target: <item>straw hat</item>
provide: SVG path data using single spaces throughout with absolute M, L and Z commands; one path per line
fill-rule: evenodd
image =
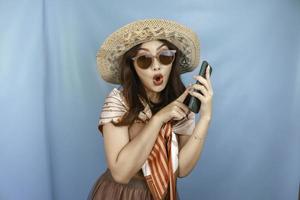
M 199 65 L 200 47 L 199 40 L 196 33 L 187 27 L 174 21 L 163 19 L 145 19 L 141 20 L 138 20 L 128 24 L 120 28 L 108 36 L 99 49 L 96 56 L 97 62 L 97 72 L 107 82 L 115 84 L 120 84 L 120 64 L 123 54 L 131 48 L 138 44 L 153 40 L 164 39 L 172 43 L 181 51 L 183 56 L 179 58 L 179 61 L 181 69 L 180 74 L 187 72 L 192 71 Z

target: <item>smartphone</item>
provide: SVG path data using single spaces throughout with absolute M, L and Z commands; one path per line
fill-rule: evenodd
M 199 112 L 201 105 L 201 101 L 197 98 L 189 94 L 190 95 L 190 99 L 187 106 L 188 106 L 188 107 L 192 112 L 197 113 Z M 204 60 L 201 65 L 200 72 L 199 70 L 199 75 L 205 78 L 206 78 L 205 73 L 208 66 L 208 64 L 210 66 L 210 71 L 209 72 L 211 76 L 212 71 L 212 67 L 208 63 L 208 62 Z M 193 90 L 200 93 L 203 95 L 203 93 L 199 90 Z M 200 84 L 202 85 L 197 79 L 196 84 Z

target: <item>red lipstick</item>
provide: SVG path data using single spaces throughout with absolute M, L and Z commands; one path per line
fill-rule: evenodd
M 153 84 L 157 86 L 161 85 L 163 82 L 163 75 L 161 74 L 155 74 L 153 77 Z

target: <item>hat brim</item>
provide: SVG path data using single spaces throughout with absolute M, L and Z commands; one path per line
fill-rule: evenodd
M 120 60 L 124 53 L 133 47 L 141 43 L 153 40 L 164 39 L 172 43 L 182 52 L 182 56 L 179 58 L 180 70 L 180 74 L 194 70 L 199 65 L 200 53 L 200 43 L 196 33 L 189 28 L 171 20 L 161 19 L 144 19 L 142 20 L 137 20 L 122 27 L 108 36 L 99 49 L 96 56 L 98 74 L 107 82 L 115 84 L 120 84 Z

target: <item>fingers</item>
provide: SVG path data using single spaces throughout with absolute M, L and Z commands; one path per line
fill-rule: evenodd
M 204 96 L 208 96 L 208 92 L 207 87 L 206 89 L 203 85 L 197 84 L 193 84 L 193 88 L 197 90 L 199 90 L 201 91 Z M 199 91 L 195 91 L 197 92 Z
M 209 69 L 210 69 L 210 65 L 208 65 L 208 67 L 206 69 L 206 78 L 202 78 L 204 77 L 197 75 L 199 76 L 194 76 L 193 78 L 200 82 L 203 86 L 204 85 L 210 95 L 211 94 L 213 93 L 212 89 L 212 85 L 211 83 Z M 199 84 L 198 82 L 197 84 Z
M 212 86 L 210 78 L 210 72 L 209 74 L 210 69 L 210 65 L 208 65 L 206 72 L 206 78 L 210 89 L 212 89 Z
M 200 100 L 201 102 L 205 102 L 205 97 L 201 94 L 199 92 L 193 91 L 188 92 L 193 96 L 194 96 Z
M 186 117 L 187 115 L 180 107 L 176 107 L 178 108 L 174 110 L 174 114 L 176 115 L 175 119 L 176 117 L 178 121 L 179 120 Z
M 210 87 L 206 79 L 201 76 L 194 76 L 193 78 L 199 81 L 201 83 L 197 83 L 193 84 L 193 86 L 196 85 L 201 85 L 202 83 L 203 87 L 204 85 L 207 90 L 211 89 L 210 88 Z
M 181 111 L 185 113 L 185 115 L 189 112 L 189 108 L 183 103 L 176 100 L 175 102 L 177 107 L 180 109 L 181 109 Z
M 208 101 L 207 100 L 207 98 L 210 98 L 213 94 L 212 85 L 211 85 L 209 69 L 210 69 L 210 66 L 208 66 L 206 70 L 206 78 L 204 78 L 201 76 L 194 76 L 193 78 L 197 80 L 198 82 L 192 86 L 197 91 L 193 91 L 189 92 L 191 95 L 196 97 L 197 98 L 202 102 Z
M 188 89 L 191 87 L 187 87 L 185 91 L 175 100 L 179 102 L 184 102 L 184 101 L 188 94 Z

